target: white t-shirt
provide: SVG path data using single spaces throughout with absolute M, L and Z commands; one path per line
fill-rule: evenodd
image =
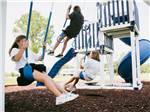
M 100 62 L 95 60 L 88 57 L 86 57 L 85 62 L 82 63 L 82 65 L 84 68 L 84 70 L 87 76 L 93 79 L 94 79 L 97 74 L 100 74 Z
M 25 50 L 20 60 L 18 61 L 16 61 L 16 68 L 15 66 L 16 70 L 20 70 L 19 69 L 24 67 L 27 62 L 27 60 L 25 54 Z M 37 60 L 38 62 L 39 56 L 29 50 L 28 51 L 28 63 L 36 63 Z M 19 49 L 17 48 L 13 48 L 10 54 L 11 60 L 19 51 Z

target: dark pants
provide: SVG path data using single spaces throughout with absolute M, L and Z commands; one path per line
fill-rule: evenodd
M 20 68 L 19 71 L 20 72 L 20 76 L 18 77 L 17 78 L 17 82 L 19 86 L 25 86 L 30 84 L 35 80 L 33 79 L 30 80 L 25 78 L 26 73 L 25 75 L 23 72 L 23 68 Z M 32 68 L 32 73 L 35 69 L 36 70 L 40 72 L 46 72 L 46 66 L 42 64 L 34 64 L 32 63 L 30 64 Z

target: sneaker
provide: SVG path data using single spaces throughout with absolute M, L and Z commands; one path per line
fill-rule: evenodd
M 60 54 L 55 57 L 59 58 L 64 57 L 62 56 L 64 55 Z
M 56 98 L 56 105 L 59 105 L 65 103 L 69 101 L 71 101 L 77 98 L 79 95 L 74 94 L 70 93 L 65 93 L 67 94 L 63 94 L 57 97 Z
M 74 94 L 74 93 L 69 92 L 65 94 L 67 94 L 67 97 L 72 97 L 70 98 L 76 99 L 79 95 L 78 94 Z
M 48 53 L 48 55 L 54 55 L 54 51 L 50 50 Z
M 67 102 L 66 97 L 67 99 L 67 95 L 65 94 L 63 94 L 57 97 L 56 98 L 56 105 L 59 105 L 64 103 Z
M 67 101 L 71 101 L 77 98 L 78 97 L 80 96 L 78 94 L 74 94 L 74 93 L 69 92 L 65 94 L 67 95 Z

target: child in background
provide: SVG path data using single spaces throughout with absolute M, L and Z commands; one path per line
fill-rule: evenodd
M 25 50 L 28 46 L 28 41 L 27 41 L 25 36 L 23 35 L 21 35 L 17 37 L 9 52 L 9 54 L 12 60 L 16 63 L 16 68 L 18 72 L 19 70 L 20 75 L 17 79 L 18 85 L 21 86 L 25 86 L 30 84 L 34 81 L 36 81 L 44 83 L 48 90 L 52 92 L 53 92 L 56 97 L 56 105 L 58 105 L 64 103 L 68 101 L 70 101 L 78 97 L 78 95 L 70 93 L 68 93 L 57 85 L 46 73 L 46 69 L 45 65 L 41 64 L 35 64 L 37 60 L 38 61 L 41 60 L 41 56 L 38 56 L 30 51 L 29 52 L 28 62 L 32 68 L 32 74 L 31 79 L 27 78 L 27 74 L 24 74 L 23 69 L 26 64 Z
M 100 73 L 100 65 L 99 52 L 97 51 L 91 51 L 89 55 L 85 60 L 84 62 L 83 59 L 80 61 L 80 68 L 78 72 L 77 70 L 77 74 L 74 75 L 69 81 L 65 83 L 65 90 L 70 91 L 74 91 L 76 88 L 76 84 L 78 83 L 79 79 L 86 80 L 84 81 L 89 81 L 93 80 L 98 73 Z M 72 84 L 72 85 L 69 84 L 73 83 Z
M 81 29 L 84 22 L 84 18 L 81 12 L 81 10 L 79 6 L 75 6 L 73 9 L 73 11 L 70 15 L 69 12 L 71 8 L 71 5 L 70 5 L 67 10 L 66 17 L 66 19 L 70 19 L 70 25 L 64 30 L 63 31 L 59 36 L 56 43 L 55 44 L 54 48 L 51 50 L 50 51 L 48 54 L 52 54 L 53 55 L 55 50 L 59 45 L 62 40 L 64 39 L 64 43 L 61 53 L 55 57 L 62 57 L 67 45 L 68 41 L 71 39 L 76 37 L 79 33 Z

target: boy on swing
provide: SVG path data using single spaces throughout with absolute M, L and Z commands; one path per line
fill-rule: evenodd
M 81 29 L 84 22 L 84 18 L 81 12 L 81 10 L 79 6 L 74 6 L 73 11 L 70 15 L 69 13 L 71 8 L 71 5 L 70 5 L 67 10 L 66 17 L 66 19 L 70 19 L 70 23 L 65 30 L 63 30 L 61 34 L 58 36 L 57 41 L 55 44 L 53 49 L 49 51 L 51 52 L 47 53 L 53 55 L 55 50 L 59 45 L 62 40 L 64 39 L 64 42 L 63 47 L 61 53 L 56 56 L 57 57 L 62 57 L 65 50 L 67 46 L 68 41 L 71 39 L 76 37 L 79 33 Z

